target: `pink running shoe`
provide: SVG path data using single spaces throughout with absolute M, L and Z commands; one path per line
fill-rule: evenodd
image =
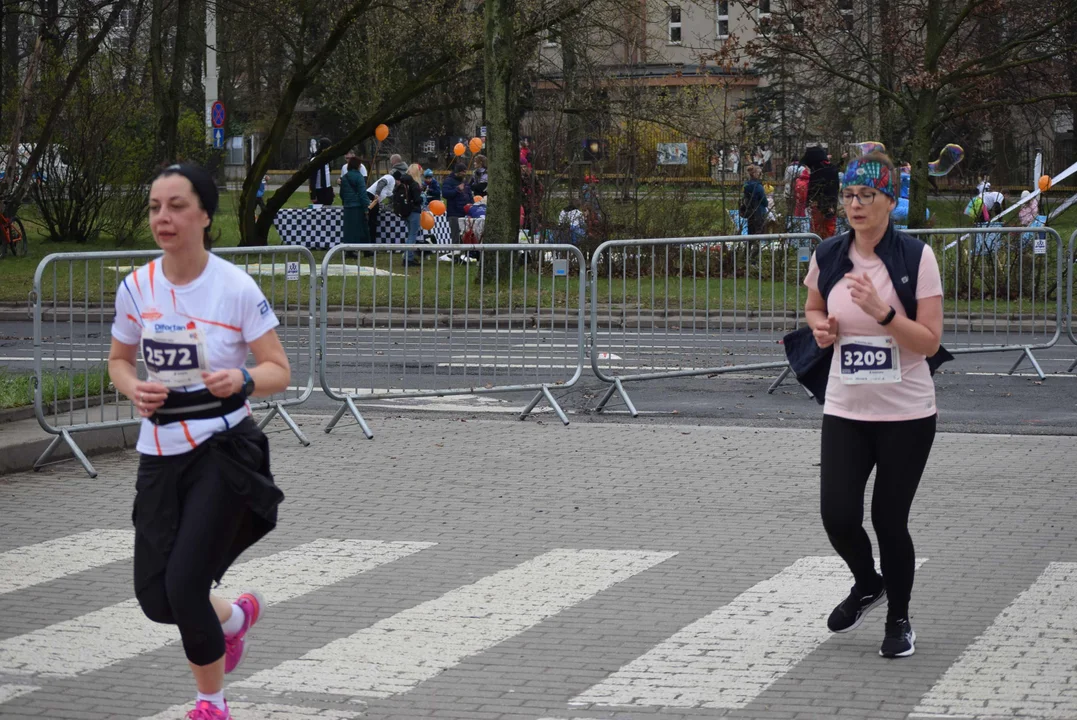
M 261 617 L 265 604 L 261 595 L 256 591 L 249 591 L 240 595 L 235 602 L 244 612 L 244 620 L 243 627 L 234 635 L 225 637 L 226 650 L 225 657 L 225 673 L 232 673 L 243 660 L 247 650 L 245 636 L 249 630 Z
M 210 702 L 202 700 L 197 702 L 195 708 L 186 714 L 186 720 L 231 720 L 231 716 L 226 701 L 224 711 L 218 708 Z

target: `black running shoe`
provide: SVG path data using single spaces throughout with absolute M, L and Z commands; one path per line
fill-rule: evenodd
M 907 657 L 913 655 L 915 651 L 915 644 L 916 635 L 907 617 L 892 621 L 887 621 L 885 627 L 885 635 L 879 653 L 882 657 L 891 658 Z
M 828 627 L 832 632 L 839 633 L 849 632 L 859 626 L 868 612 L 885 600 L 885 588 L 880 589 L 877 593 L 868 595 L 861 595 L 854 586 L 848 597 L 839 604 L 832 612 L 827 621 Z

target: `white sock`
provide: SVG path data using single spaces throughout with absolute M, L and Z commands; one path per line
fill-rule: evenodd
M 223 690 L 213 694 L 208 694 L 200 692 L 197 693 L 197 701 L 207 701 L 214 705 L 218 709 L 223 711 L 226 708 L 224 694 Z
M 222 630 L 226 636 L 232 636 L 239 632 L 242 628 L 245 620 L 245 615 L 243 609 L 236 604 L 232 604 L 232 613 L 229 619 L 222 624 Z

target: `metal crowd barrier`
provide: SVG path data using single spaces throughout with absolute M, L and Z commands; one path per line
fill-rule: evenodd
M 911 230 L 905 231 L 931 245 L 939 266 L 943 286 L 944 318 L 943 345 L 954 354 L 1013 352 L 1021 353 L 1008 373 L 1013 374 L 1027 358 L 1039 377 L 1044 380 L 1045 375 L 1033 352 L 1053 347 L 1060 339 L 1063 322 L 1063 280 L 1064 276 L 1063 241 L 1053 228 L 991 227 Z
M 130 272 L 162 254 L 158 250 L 52 254 L 44 258 L 37 268 L 30 297 L 34 326 L 34 412 L 41 427 L 55 438 L 34 465 L 39 470 L 64 442 L 91 477 L 97 473 L 72 436 L 80 432 L 137 425 L 141 421 L 132 402 L 118 393 L 110 384 L 107 366 L 116 289 Z M 294 385 L 284 392 L 252 403 L 252 408 L 268 412 L 259 423 L 262 428 L 278 415 L 306 446 L 309 442 L 285 409 L 305 401 L 313 391 L 315 333 L 314 316 L 317 267 L 309 249 L 282 246 L 274 247 L 217 249 L 213 252 L 244 268 L 258 283 L 281 321 L 277 331 L 291 363 Z M 139 359 L 138 370 L 145 372 Z
M 407 397 L 436 397 L 527 391 L 537 393 L 519 416 L 523 420 L 544 397 L 565 425 L 569 421 L 550 389 L 573 387 L 583 373 L 585 278 L 584 255 L 573 245 L 367 245 L 337 245 L 324 256 L 321 269 L 319 373 L 326 396 L 342 404 L 325 429 L 328 434 L 348 411 L 369 439 L 374 436 L 356 404 L 360 400 Z M 414 264 L 407 263 L 407 254 L 415 252 Z
M 1068 270 L 1067 276 L 1066 315 L 1067 337 L 1072 344 L 1077 345 L 1077 337 L 1074 332 L 1073 322 L 1074 304 L 1074 285 L 1077 280 L 1074 275 L 1074 266 L 1077 261 L 1075 254 L 1077 250 L 1077 229 L 1070 236 L 1065 260 Z M 1077 358 L 1068 367 L 1067 372 L 1073 372 L 1077 365 Z
M 591 260 L 591 366 L 599 380 L 611 384 L 594 409 L 601 412 L 616 392 L 634 417 L 638 413 L 623 384 L 632 381 L 787 368 L 781 338 L 800 324 L 807 290 L 802 286 L 810 255 L 821 238 L 811 233 L 791 234 L 607 241 L 597 248 Z

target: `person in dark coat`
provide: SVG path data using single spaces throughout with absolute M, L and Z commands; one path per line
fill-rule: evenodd
M 767 215 L 768 205 L 766 193 L 761 182 L 762 170 L 760 166 L 752 164 L 747 167 L 748 179 L 744 186 L 740 209 L 741 216 L 747 221 L 749 235 L 759 235 L 764 233 L 764 228 Z
M 463 230 L 463 220 L 467 214 L 465 207 L 473 203 L 474 196 L 472 191 L 464 177 L 468 167 L 462 162 L 457 162 L 453 168 L 453 173 L 446 177 L 441 189 L 446 206 L 446 211 L 453 245 L 460 243 Z
M 441 187 L 432 170 L 428 168 L 423 172 L 424 184 L 424 194 L 426 203 L 436 200 L 442 200 L 442 194 Z
M 836 227 L 838 196 L 840 186 L 839 171 L 831 164 L 825 149 L 816 145 L 807 149 L 800 163 L 808 167 L 810 174 L 808 194 L 808 201 L 811 217 L 811 230 L 823 239 L 836 235 Z
M 348 161 L 346 174 L 341 177 L 341 196 L 343 207 L 343 242 L 349 244 L 362 244 L 370 242 L 366 215 L 366 207 L 368 203 L 368 197 L 365 184 L 365 179 L 360 170 L 361 163 L 358 157 L 353 155 Z

